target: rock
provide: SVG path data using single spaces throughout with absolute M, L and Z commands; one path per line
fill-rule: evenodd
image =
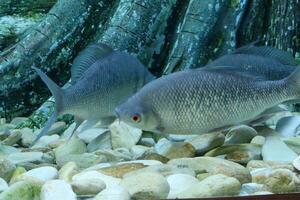
M 0 156 L 3 156 L 8 155 L 13 153 L 17 153 L 21 151 L 20 150 L 14 147 L 9 146 L 0 144 Z
M 139 145 L 148 146 L 146 147 L 151 147 L 155 145 L 155 140 L 152 138 L 146 137 L 142 137 L 137 144 Z
M 221 155 L 225 155 L 225 158 L 229 160 L 243 164 L 245 164 L 254 159 L 256 160 L 261 158 L 261 147 L 260 145 L 252 144 L 235 144 L 231 145 L 227 145 L 219 147 L 210 151 L 205 154 L 205 156 L 209 156 L 213 157 Z
M 106 129 L 100 128 L 90 128 L 88 129 L 83 131 L 78 134 L 79 139 L 83 140 L 85 143 L 89 143 L 96 138 L 106 132 L 110 132 Z
M 139 145 L 135 145 L 130 148 L 130 153 L 132 154 L 134 159 L 138 159 L 136 158 L 140 157 L 147 152 L 151 151 L 152 149 L 152 148 L 145 146 Z
M 68 183 L 62 180 L 50 180 L 52 181 L 47 181 L 43 186 L 41 190 L 41 194 L 40 196 L 41 200 L 57 200 L 61 199 L 66 200 L 76 200 L 76 196 L 71 187 Z
M 41 185 L 36 183 L 24 181 L 23 181 L 12 184 L 7 190 L 6 190 L 0 194 L 0 199 L 3 200 L 28 200 L 39 199 L 41 189 Z
M 131 200 L 129 192 L 123 187 L 119 185 L 115 185 L 114 187 L 107 188 L 105 189 L 96 196 L 93 200 Z
M 26 128 L 22 128 L 24 129 L 20 129 L 21 133 L 22 133 L 21 140 L 22 145 L 26 146 L 26 147 L 30 146 L 36 137 L 36 135 L 33 131 L 32 129 Z
M 96 178 L 94 179 L 88 179 L 78 180 L 72 181 L 71 185 L 73 189 L 74 192 L 78 195 L 95 195 L 97 194 L 106 188 L 106 186 L 104 182 L 101 180 Z
M 7 130 L 14 129 L 16 126 L 13 124 L 3 123 L 5 124 L 0 124 L 0 132 Z
M 109 128 L 111 132 L 111 141 L 113 149 L 119 148 L 121 147 L 130 148 L 138 142 L 142 134 L 142 130 L 132 127 L 128 125 L 123 122 L 113 122 L 115 123 L 111 124 Z
M 12 133 L 1 143 L 5 145 L 11 146 L 15 144 L 21 139 L 22 135 L 22 133 L 18 130 L 14 130 L 10 132 Z
M 186 158 L 174 159 L 169 161 L 168 164 L 174 165 L 182 168 L 183 167 L 189 168 L 197 172 L 197 173 L 202 172 L 207 172 L 213 175 L 216 174 L 223 174 L 227 176 L 236 178 L 242 183 L 246 183 L 251 181 L 251 176 L 249 170 L 241 165 L 238 164 L 230 161 L 218 158 L 212 157 L 197 157 L 193 158 Z
M 82 169 L 87 168 L 96 164 L 107 161 L 107 159 L 103 156 L 99 156 L 92 153 L 85 153 L 81 154 L 71 154 L 67 155 L 64 157 L 60 157 L 60 158 L 56 160 L 57 165 L 60 167 L 69 162 L 75 162 L 78 167 Z
M 101 168 L 99 171 L 104 174 L 118 178 L 122 178 L 124 174 L 128 173 L 129 172 L 137 170 L 145 167 L 145 165 L 140 163 L 129 163 L 127 164 L 121 164 L 114 166 Z
M 242 185 L 241 192 L 240 190 L 239 196 L 243 196 L 252 195 L 255 193 L 265 191 L 266 188 L 265 187 L 263 184 L 251 183 L 246 183 Z
M 229 131 L 226 135 L 225 140 L 225 144 L 238 144 L 249 143 L 253 137 L 254 138 L 258 134 L 256 130 L 253 128 L 245 125 L 242 125 L 234 127 L 233 128 L 229 130 Z
M 33 179 L 35 179 L 39 181 L 44 182 L 54 179 L 56 179 L 58 176 L 58 172 L 56 168 L 48 166 L 44 167 L 41 167 L 30 170 L 22 174 L 20 177 L 23 180 L 27 180 L 28 178 Z
M 10 185 L 20 180 L 20 176 L 26 172 L 26 169 L 23 167 L 18 166 L 13 173 L 13 174 L 11 178 L 9 183 Z
M 16 168 L 15 164 L 12 162 L 8 160 L 2 159 L 0 161 L 0 177 L 4 179 L 5 181 L 9 182 L 10 178 L 11 178 Z
M 292 162 L 296 157 L 297 159 L 297 154 L 286 145 L 279 137 L 274 135 L 271 135 L 266 137 L 266 140 L 262 148 L 262 156 L 264 161 L 275 161 L 288 162 Z
M 133 176 L 127 176 L 122 180 L 120 184 L 126 189 L 127 189 L 129 193 L 133 199 L 149 198 L 156 199 L 161 199 L 166 198 L 168 194 L 170 189 L 169 185 L 167 181 L 161 174 L 157 173 L 150 172 L 146 172 L 144 173 L 140 173 Z
M 210 176 L 212 175 L 208 173 L 200 173 L 198 174 L 197 174 L 196 178 L 200 181 L 201 181 Z
M 177 198 L 178 194 L 199 183 L 198 179 L 190 175 L 184 174 L 175 174 L 167 177 L 167 181 L 168 181 L 170 187 L 170 191 L 168 195 L 168 198 L 174 199 Z
M 15 164 L 23 163 L 28 162 L 40 162 L 42 161 L 43 153 L 41 152 L 21 152 L 19 153 L 14 153 L 7 156 L 6 159 Z
M 228 177 L 222 174 L 216 174 L 205 179 L 197 184 L 178 194 L 178 198 L 195 198 L 223 196 L 233 196 L 239 194 L 239 193 L 241 186 L 240 182 L 235 178 L 231 177 Z
M 11 124 L 13 124 L 17 126 L 27 120 L 29 119 L 26 117 L 16 117 L 12 119 L 10 123 Z
M 157 153 L 166 157 L 170 159 L 177 158 L 190 157 L 194 157 L 196 154 L 196 149 L 190 143 L 182 142 L 172 142 L 166 139 L 167 138 L 163 138 L 158 141 L 159 142 L 155 145 L 155 149 Z
M 0 178 L 0 193 L 6 190 L 7 188 L 8 190 L 8 185 L 6 181 L 4 179 Z
M 292 171 L 294 170 L 293 165 L 289 163 L 285 162 L 268 161 L 255 160 L 251 160 L 247 165 L 247 168 L 251 171 L 256 169 L 259 168 L 264 168 L 281 169 L 288 169 Z
M 100 150 L 95 151 L 94 154 L 100 156 L 104 156 L 107 160 L 108 162 L 125 161 L 133 159 L 128 149 L 124 149 L 124 148 L 122 149 L 116 149 L 112 150 L 108 149 Z
M 109 149 L 109 150 L 112 149 L 111 139 L 111 135 L 110 131 L 105 131 L 92 140 L 91 141 L 87 146 L 87 150 L 88 152 L 92 152 L 97 150 L 100 149 L 102 150 Z
M 70 138 L 72 134 L 74 129 L 75 129 L 76 125 L 75 121 L 74 123 L 73 123 L 65 130 L 61 136 L 61 139 L 70 139 Z M 77 130 L 76 131 L 77 133 Z
M 260 168 L 262 169 L 257 169 L 252 171 L 251 173 L 253 182 L 264 184 L 267 188 L 267 190 L 272 192 L 275 193 L 282 193 L 295 192 L 297 188 L 297 184 L 299 181 L 295 173 L 287 169 L 274 169 L 274 170 L 270 168 Z
M 252 194 L 253 195 L 267 195 L 274 194 L 274 193 L 267 191 L 259 191 Z
M 293 164 L 294 168 L 296 168 L 299 172 L 300 170 L 300 156 L 297 157 L 297 158 L 293 160 Z
M 156 160 L 161 162 L 162 163 L 167 163 L 170 159 L 166 157 L 156 153 L 152 152 L 145 152 L 143 155 L 137 158 L 139 160 Z
M 4 118 L 0 118 L 0 125 L 2 125 L 6 123 L 6 119 Z
M 157 164 L 155 165 L 149 166 L 144 168 L 133 171 L 126 174 L 122 177 L 131 176 L 135 176 L 136 174 L 148 172 L 153 172 L 162 174 L 162 175 L 167 177 L 168 176 L 176 174 L 185 174 L 193 176 L 195 176 L 195 172 L 191 169 L 184 167 L 186 166 L 181 167 L 173 166 L 175 165 L 161 164 Z
M 46 136 L 41 137 L 37 143 L 30 148 L 34 149 L 44 147 L 46 147 L 51 143 L 59 140 L 59 135 L 55 134 L 54 135 Z
M 47 135 L 52 135 L 56 134 L 60 135 L 66 127 L 66 123 L 63 121 L 60 121 L 56 122 L 52 125 L 50 129 L 47 133 Z
M 75 162 L 69 162 L 67 163 L 61 167 L 61 168 L 58 173 L 59 175 L 59 179 L 63 180 L 67 182 L 71 182 L 73 176 L 78 173 L 78 167 Z
M 251 144 L 253 144 L 262 145 L 260 146 L 264 145 L 265 141 L 265 137 L 261 136 L 256 136 L 251 140 Z
M 282 136 L 287 137 L 294 137 L 298 135 L 299 135 L 300 117 L 300 116 L 296 116 L 292 115 L 294 116 L 289 116 L 281 118 L 277 123 L 276 126 L 276 132 L 280 133 Z
M 196 154 L 198 155 L 202 155 L 206 152 L 219 146 L 223 145 L 225 138 L 225 137 L 222 133 L 218 132 L 213 133 L 204 134 L 185 140 L 185 142 L 187 142 L 193 145 L 196 150 Z
M 283 138 L 284 143 L 295 152 L 299 155 L 300 153 L 300 137 L 298 136 L 299 137 Z

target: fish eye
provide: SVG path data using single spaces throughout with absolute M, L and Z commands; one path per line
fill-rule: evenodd
M 135 114 L 132 116 L 132 120 L 135 122 L 140 122 L 141 120 L 141 116 L 139 114 Z

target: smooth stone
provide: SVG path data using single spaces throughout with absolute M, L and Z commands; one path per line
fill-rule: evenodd
M 71 124 L 61 135 L 61 139 L 70 139 L 74 130 L 76 126 L 76 123 L 75 122 Z M 74 134 L 77 134 L 78 133 L 78 129 L 77 129 Z
M 260 146 L 264 145 L 266 139 L 264 138 L 266 137 L 261 136 L 257 135 L 259 136 L 256 136 L 252 139 L 250 143 L 253 144 L 262 145 Z
M 152 138 L 146 137 L 142 137 L 137 144 L 140 145 L 142 145 L 148 147 L 153 147 L 156 143 L 154 139 Z
M 214 157 L 221 155 L 225 155 L 225 159 L 229 160 L 243 164 L 245 164 L 254 159 L 256 160 L 261 158 L 261 147 L 260 145 L 252 144 L 227 144 L 229 145 L 222 146 L 212 150 L 206 153 L 205 156 L 209 156 Z
M 264 168 L 260 169 L 256 169 L 251 172 L 252 177 L 252 181 L 257 183 L 264 184 L 267 188 L 267 190 L 273 193 L 282 193 L 295 192 L 297 189 L 297 183 L 299 183 L 299 179 L 297 178 L 296 174 L 291 171 L 287 169 L 274 169 L 274 170 L 270 168 Z
M 92 171 L 87 171 L 81 172 L 77 174 L 72 177 L 72 181 L 89 180 L 97 179 L 101 180 L 105 183 L 106 187 L 106 188 L 110 188 L 116 186 L 114 185 L 118 185 L 121 181 L 121 179 L 110 176 L 108 176 L 104 174 L 94 170 Z
M 145 152 L 143 155 L 137 158 L 139 160 L 156 160 L 161 162 L 162 163 L 167 163 L 170 159 L 157 153 L 153 152 Z
M 208 173 L 200 173 L 198 174 L 197 174 L 196 178 L 200 181 L 201 181 L 210 176 L 212 175 Z
M 99 128 L 90 128 L 88 129 L 78 133 L 78 135 L 79 139 L 83 140 L 85 143 L 89 143 L 100 135 L 103 134 L 103 133 L 108 131 L 107 129 Z
M 239 193 L 241 186 L 240 182 L 235 178 L 231 177 L 228 177 L 222 174 L 216 174 L 205 179 L 197 184 L 178 194 L 178 198 L 193 198 L 210 197 L 231 196 L 233 196 L 239 194 Z
M 281 169 L 288 169 L 292 171 L 294 170 L 294 168 L 292 164 L 288 162 L 284 162 L 268 161 L 256 160 L 252 160 L 247 164 L 247 168 L 251 171 L 256 169 L 259 168 L 264 168 Z
M 60 135 L 64 130 L 66 127 L 66 123 L 63 121 L 59 121 L 57 122 L 56 122 L 52 125 L 50 129 L 47 133 L 47 135 L 52 135 L 56 134 Z
M 168 181 L 170 187 L 170 191 L 168 195 L 168 198 L 173 198 L 171 199 L 177 198 L 180 193 L 195 185 L 199 183 L 198 179 L 197 179 L 193 176 L 185 174 L 175 174 L 167 177 L 167 181 Z
M 2 144 L 6 145 L 11 146 L 15 144 L 20 140 L 21 140 L 22 135 L 21 131 L 20 131 L 16 129 L 17 130 L 12 130 L 10 135 L 4 140 L 3 140 Z
M 240 126 L 233 127 L 233 128 L 229 130 L 225 137 L 225 144 L 238 144 L 249 143 L 251 140 L 253 138 L 258 134 L 256 130 L 253 128 L 249 126 L 244 125 L 240 125 Z
M 33 131 L 33 130 L 26 127 L 27 128 L 20 129 L 21 133 L 22 133 L 21 140 L 22 145 L 26 146 L 26 147 L 30 146 L 36 137 L 36 135 Z
M 259 191 L 252 194 L 253 195 L 267 195 L 274 194 L 274 193 L 267 191 Z
M 251 176 L 249 170 L 241 165 L 230 161 L 219 158 L 211 157 L 196 157 L 194 158 L 186 158 L 174 159 L 169 161 L 168 164 L 174 165 L 180 167 L 184 167 L 189 168 L 197 172 L 197 173 L 202 172 L 207 172 L 213 175 L 216 174 L 223 174 L 227 176 L 236 178 L 242 183 L 246 183 L 251 181 Z
M 17 126 L 22 123 L 26 121 L 28 118 L 26 117 L 16 117 L 12 119 L 10 123 L 11 124 L 13 124 Z
M 119 148 L 121 147 L 130 148 L 138 142 L 141 137 L 142 133 L 142 130 L 132 127 L 128 125 L 123 122 L 113 122 L 109 127 L 109 128 L 111 132 L 111 141 L 113 149 Z
M 128 149 L 124 149 L 124 148 L 122 149 L 113 149 L 115 150 L 108 149 L 98 150 L 94 152 L 92 152 L 96 155 L 101 156 L 105 156 L 108 162 L 114 162 L 119 161 L 117 162 L 131 160 L 132 158 L 131 154 Z
M 57 200 L 61 199 L 66 200 L 76 200 L 76 195 L 73 191 L 70 184 L 69 184 L 63 180 L 51 180 L 49 181 L 48 181 L 42 186 L 40 198 L 42 199 L 40 200 Z
M 190 143 L 182 142 L 172 142 L 166 139 L 167 138 L 163 138 L 159 140 L 155 146 L 155 149 L 157 153 L 166 157 L 169 159 L 179 158 L 188 157 L 194 157 L 196 154 L 196 149 Z
M 112 149 L 111 139 L 111 135 L 110 131 L 105 131 L 92 140 L 91 141 L 87 146 L 87 151 L 90 152 L 97 151 L 95 150 L 102 149 L 100 150 L 108 149 Z
M 5 159 L 1 159 L 0 162 L 0 177 L 4 179 L 5 181 L 9 182 L 9 181 L 11 178 L 16 168 L 15 164 L 14 163 L 10 161 Z
M 20 149 L 18 149 L 14 147 L 1 144 L 0 145 L 0 156 L 3 156 L 8 155 L 13 153 L 17 153 L 20 152 Z
M 300 153 L 300 137 L 298 136 L 299 137 L 284 138 L 282 139 L 286 145 L 289 145 L 287 146 L 293 150 L 293 151 L 299 155 Z
M 72 177 L 76 174 L 78 173 L 78 167 L 75 162 L 69 162 L 67 163 L 61 167 L 58 173 L 59 175 L 59 179 L 63 180 L 67 182 L 71 182 L 72 181 Z
M 48 166 L 44 167 L 41 167 L 30 170 L 22 174 L 21 177 L 24 180 L 29 177 L 30 178 L 36 179 L 40 181 L 45 182 L 50 180 L 55 179 L 58 177 L 58 170 L 56 168 Z
M 170 189 L 169 185 L 165 177 L 158 173 L 148 172 L 144 172 L 146 173 L 141 173 L 137 174 L 134 176 L 128 176 L 123 178 L 120 184 L 126 189 L 127 189 L 130 195 L 133 199 L 149 198 L 153 198 L 162 199 L 167 197 Z
M 129 176 L 135 176 L 136 174 L 148 172 L 152 172 L 159 173 L 166 177 L 175 174 L 185 174 L 193 176 L 195 176 L 195 172 L 191 169 L 188 168 L 184 166 L 183 167 L 166 164 L 156 164 L 158 165 L 154 165 L 150 166 L 140 169 L 124 174 L 123 178 L 124 177 Z
M 97 195 L 95 197 L 93 200 L 131 200 L 129 192 L 122 186 L 120 185 L 116 185 L 113 187 L 107 188 L 102 191 Z
M 95 178 L 96 179 L 90 179 L 76 180 L 71 182 L 71 185 L 74 192 L 78 195 L 95 195 L 97 194 L 106 188 L 105 182 L 99 179 Z
M 59 140 L 60 136 L 59 138 L 59 135 L 55 134 L 54 135 L 46 136 L 41 137 L 37 143 L 30 148 L 34 149 L 37 148 L 46 147 L 51 143 Z
M 300 170 L 300 156 L 299 156 L 293 160 L 293 164 L 294 168 L 296 168 L 299 172 Z
M 193 145 L 196 150 L 196 154 L 198 155 L 202 155 L 208 151 L 215 148 L 220 146 L 223 145 L 225 138 L 224 134 L 223 134 L 219 132 L 217 132 L 213 133 L 204 134 L 185 140 L 185 142 L 187 142 Z
M 264 161 L 275 161 L 288 162 L 292 162 L 296 157 L 297 159 L 297 154 L 291 149 L 277 136 L 276 136 L 271 135 L 266 137 L 266 140 L 262 148 L 262 156 Z
M 16 126 L 14 124 L 4 123 L 5 124 L 0 124 L 0 132 L 7 130 L 14 129 Z
M 92 153 L 84 153 L 80 154 L 71 154 L 67 155 L 64 157 L 62 158 L 61 156 L 59 160 L 57 158 L 56 162 L 59 167 L 61 167 L 65 164 L 69 162 L 75 162 L 78 167 L 82 169 L 87 168 L 102 162 L 106 162 L 108 160 L 103 156 L 99 156 Z
M 140 157 L 147 152 L 151 151 L 152 149 L 152 148 L 145 146 L 139 145 L 135 145 L 130 148 L 130 153 L 132 154 L 134 159 L 138 159 L 136 158 Z
M 8 190 L 8 185 L 6 181 L 4 179 L 0 178 L 0 193 L 6 190 L 7 188 Z
M 277 122 L 275 131 L 279 133 L 284 137 L 294 137 L 298 135 L 299 135 L 300 117 L 300 116 L 296 116 L 292 115 L 294 116 L 289 116 L 281 118 L 281 119 Z
M 265 191 L 266 188 L 265 188 L 264 184 L 250 183 L 246 183 L 242 185 L 241 192 L 240 190 L 239 196 L 244 196 L 251 195 L 255 193 Z
M 11 185 L 10 187 L 0 194 L 0 199 L 3 200 L 34 200 L 39 199 L 40 195 L 41 187 L 41 185 L 37 183 L 25 181 L 21 181 Z
M 14 153 L 7 156 L 6 159 L 10 161 L 15 164 L 23 163 L 28 162 L 40 162 L 42 161 L 43 153 L 41 152 L 22 152 L 18 153 Z
M 24 174 L 26 171 L 27 170 L 23 167 L 18 166 L 13 173 L 12 177 L 11 178 L 9 183 L 10 185 L 21 180 L 20 178 L 22 174 Z
M 0 118 L 0 125 L 2 125 L 6 123 L 6 118 Z
M 97 171 L 99 171 L 104 174 L 118 178 L 122 178 L 124 174 L 146 167 L 144 164 L 138 163 L 126 163 L 124 164 L 119 164 L 115 166 L 105 167 Z

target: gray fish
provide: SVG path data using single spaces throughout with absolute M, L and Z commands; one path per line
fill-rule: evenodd
M 245 76 L 233 74 L 225 74 L 210 70 L 190 70 L 174 73 L 160 78 L 148 84 L 124 103 L 116 108 L 115 112 L 119 119 L 133 126 L 152 132 L 166 134 L 200 134 L 224 129 L 228 127 L 253 121 L 272 113 L 278 104 L 300 98 L 300 67 L 288 77 L 281 80 L 273 81 L 258 81 Z
M 265 46 L 258 47 L 251 45 L 246 46 L 242 47 L 229 54 L 227 54 L 213 61 L 204 67 L 199 70 L 207 68 L 217 70 L 221 72 L 241 73 L 245 74 L 245 73 L 254 78 L 258 78 L 266 80 L 277 80 L 282 79 L 290 75 L 296 68 L 295 59 L 288 53 L 271 47 Z M 283 64 L 287 62 L 289 64 Z M 280 60 L 286 61 L 284 62 Z M 294 65 L 287 65 L 292 64 Z
M 46 134 L 51 126 L 56 120 L 57 116 L 61 114 L 70 114 L 74 115 L 76 124 L 75 131 L 84 120 L 88 120 L 88 124 L 91 125 L 99 121 L 106 126 L 116 119 L 114 118 L 113 112 L 116 106 L 124 101 L 135 93 L 147 83 L 155 78 L 136 57 L 126 53 L 112 50 L 111 48 L 103 44 L 96 44 L 88 47 L 80 53 L 78 57 L 75 59 L 71 69 L 71 80 L 73 85 L 66 89 L 63 89 L 58 86 L 39 69 L 34 67 L 35 70 L 50 90 L 55 99 L 55 111 L 47 122 L 44 128 L 39 134 L 33 144 L 41 137 Z

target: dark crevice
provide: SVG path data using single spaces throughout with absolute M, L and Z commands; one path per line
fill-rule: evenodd
M 246 19 L 249 17 L 251 8 L 252 8 L 253 4 L 253 0 L 247 0 L 243 11 L 242 10 L 242 15 L 237 25 L 235 33 L 236 37 L 235 36 L 236 42 L 235 40 L 236 46 L 237 48 L 241 46 L 242 46 L 242 42 L 243 42 L 242 38 L 243 38 L 242 34 L 242 30 L 244 26 L 244 23 L 246 23 Z

